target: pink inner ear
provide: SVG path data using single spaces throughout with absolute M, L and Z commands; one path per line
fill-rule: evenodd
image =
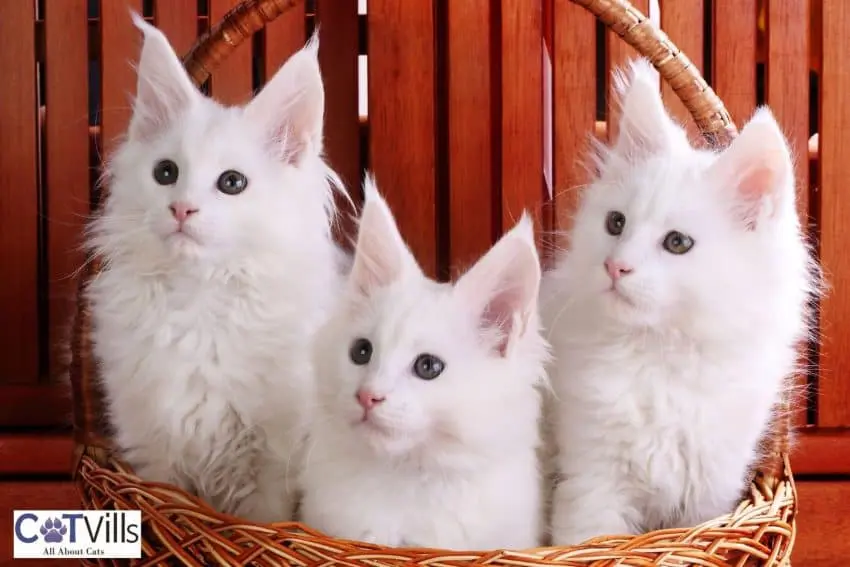
M 751 169 L 739 180 L 737 190 L 742 206 L 741 211 L 742 219 L 750 230 L 755 229 L 757 218 L 762 207 L 764 197 L 772 192 L 775 181 L 774 172 L 769 167 L 759 166 Z
M 505 356 L 507 352 L 507 347 L 513 333 L 514 316 L 513 316 L 518 297 L 517 290 L 508 290 L 498 294 L 490 300 L 481 315 L 481 321 L 482 327 L 496 330 L 498 332 L 499 340 L 496 347 L 501 356 Z

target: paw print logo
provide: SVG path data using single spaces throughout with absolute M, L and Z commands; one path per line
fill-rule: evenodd
M 63 525 L 59 518 L 52 519 L 48 518 L 41 527 L 40 530 L 45 542 L 52 543 L 60 543 L 63 541 L 63 537 L 67 532 L 67 526 Z

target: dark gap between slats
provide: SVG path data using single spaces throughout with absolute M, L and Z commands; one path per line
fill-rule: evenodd
M 607 100 L 608 96 L 607 91 L 608 78 L 607 59 L 607 47 L 606 34 L 607 28 L 604 23 L 597 19 L 595 21 L 596 43 L 595 58 L 596 56 L 596 121 L 605 121 L 607 118 Z
M 142 5 L 142 15 L 146 18 L 154 18 L 154 0 L 143 0 Z
M 820 259 L 821 221 L 818 213 L 822 210 L 821 205 L 820 154 L 819 150 L 815 160 L 808 160 L 809 166 L 809 214 L 808 234 L 812 244 L 813 253 Z M 807 355 L 808 368 L 807 377 L 807 402 L 806 423 L 812 425 L 817 425 L 819 408 L 818 401 L 820 352 L 818 346 L 818 336 L 808 344 Z M 816 71 L 810 71 L 809 126 L 809 136 L 813 135 L 820 130 L 821 118 L 821 96 L 822 92 L 820 77 Z M 820 303 L 812 300 L 813 315 L 814 319 L 813 325 L 817 333 L 821 334 L 821 318 Z
M 503 212 L 502 193 L 502 121 L 503 107 L 502 84 L 502 39 L 501 35 L 502 25 L 502 9 L 501 2 L 492 2 L 491 6 L 490 35 L 490 59 L 491 71 L 490 75 L 491 111 L 490 127 L 491 131 L 491 152 L 492 182 L 491 197 L 493 205 L 491 213 L 492 217 L 491 228 L 492 226 L 491 242 L 495 243 L 500 237 L 502 232 L 502 216 Z
M 198 22 L 197 37 L 200 37 L 209 30 L 210 26 L 209 15 L 209 0 L 198 0 L 197 12 L 198 14 Z M 204 95 L 209 96 L 211 87 L 211 78 L 208 78 L 199 88 Z
M 49 311 L 48 296 L 49 290 L 48 237 L 47 233 L 49 213 L 47 206 L 46 183 L 46 139 L 45 132 L 47 116 L 46 101 L 46 68 L 44 55 L 46 51 L 45 34 L 34 33 L 34 52 L 42 55 L 36 61 L 37 101 L 34 110 L 36 121 L 37 191 L 37 291 L 38 345 L 38 370 L 39 382 L 49 382 L 50 351 L 49 338 Z M 35 4 L 36 18 L 32 23 L 35 32 L 36 22 L 44 18 L 45 13 L 43 0 Z
M 451 277 L 450 255 L 451 249 L 451 239 L 449 169 L 450 165 L 448 123 L 449 76 L 448 63 L 449 52 L 448 15 L 448 0 L 436 0 L 433 4 L 434 18 L 435 102 L 435 220 L 437 263 L 437 278 L 441 281 L 449 281 Z
M 708 84 L 713 87 L 713 40 L 714 18 L 714 4 L 715 0 L 704 0 L 703 9 L 703 50 L 702 73 L 703 77 Z
M 89 0 L 89 25 L 88 29 L 89 55 L 89 103 L 90 127 L 97 127 L 90 130 L 97 133 L 91 136 L 89 152 L 90 177 L 90 209 L 95 209 L 98 205 L 101 196 L 102 154 L 103 148 L 101 128 L 102 124 L 102 67 L 101 56 L 102 50 L 100 13 L 101 15 L 101 0 Z
M 252 91 L 255 95 L 262 89 L 269 77 L 266 76 L 265 67 L 265 57 L 266 29 L 264 28 L 254 33 L 251 38 L 252 54 L 251 64 L 252 66 Z

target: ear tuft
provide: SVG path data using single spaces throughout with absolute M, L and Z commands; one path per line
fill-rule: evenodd
M 324 88 L 318 59 L 319 41 L 317 29 L 302 49 L 291 56 L 267 83 L 245 110 L 247 116 L 265 130 L 271 153 L 283 161 L 297 165 L 307 155 L 320 155 L 322 150 L 322 136 L 324 112 Z

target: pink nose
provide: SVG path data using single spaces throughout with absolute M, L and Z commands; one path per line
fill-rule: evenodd
M 187 202 L 175 202 L 169 205 L 169 209 L 174 217 L 178 222 L 183 223 L 191 215 L 199 211 Z
M 386 400 L 386 397 L 377 395 L 377 394 L 370 390 L 358 389 L 356 393 L 356 398 L 363 409 L 367 411 L 372 409 L 376 405 Z
M 633 272 L 632 268 L 622 262 L 607 258 L 604 263 L 605 268 L 612 281 L 616 281 L 623 276 Z

